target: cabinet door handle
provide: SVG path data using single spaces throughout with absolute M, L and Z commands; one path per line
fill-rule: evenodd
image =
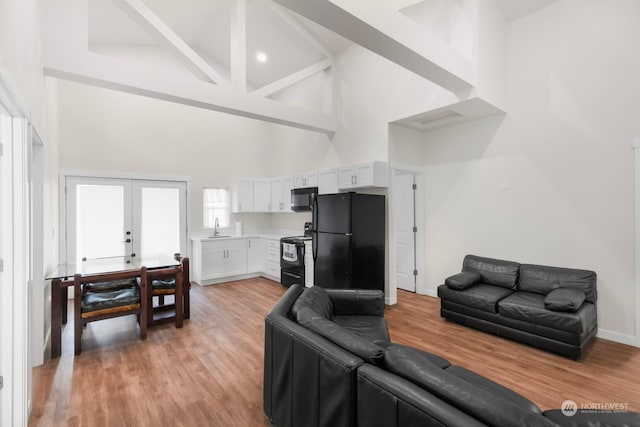
M 271 211 L 272 207 L 271 202 L 269 202 L 268 205 L 268 210 Z
M 238 210 L 241 211 L 242 211 L 242 206 L 240 202 L 239 201 L 239 205 Z
M 251 248 L 251 240 L 248 240 L 248 248 Z

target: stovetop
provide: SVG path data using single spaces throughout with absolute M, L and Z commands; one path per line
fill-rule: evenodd
M 282 241 L 293 243 L 298 242 L 310 241 L 313 238 L 310 236 L 291 236 L 289 237 L 282 237 L 281 240 Z

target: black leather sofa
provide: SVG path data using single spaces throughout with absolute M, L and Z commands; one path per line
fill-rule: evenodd
M 384 314 L 384 296 L 382 292 L 371 290 L 332 290 L 315 287 L 308 289 L 293 284 L 265 317 L 264 410 L 270 424 L 279 427 L 332 427 L 349 426 L 372 427 L 439 426 L 573 426 L 577 427 L 640 426 L 640 415 L 633 413 L 607 414 L 581 414 L 573 420 L 556 410 L 543 412 L 531 401 L 500 385 L 433 354 L 390 342 Z
M 444 284 L 438 287 L 438 295 L 441 300 L 441 316 L 458 323 L 578 360 L 597 335 L 597 309 L 596 273 L 592 271 L 525 264 L 476 256 L 466 255 L 463 262 L 462 272 L 447 278 Z

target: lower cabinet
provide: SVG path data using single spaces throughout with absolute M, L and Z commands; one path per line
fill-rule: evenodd
M 194 256 L 196 259 L 196 269 L 200 265 L 200 281 L 212 280 L 230 276 L 242 275 L 247 273 L 247 246 L 246 239 L 239 239 L 235 240 L 215 241 L 200 241 L 200 259 L 198 263 L 198 254 L 194 250 Z
M 280 243 L 279 239 L 265 239 L 265 244 L 263 271 L 267 277 L 273 280 L 280 282 Z
M 218 239 L 193 238 L 192 257 L 192 280 L 201 285 L 206 285 L 224 282 L 229 278 L 246 278 L 261 275 L 280 283 L 280 244 L 279 239 L 268 239 L 257 237 L 248 237 L 246 238 Z

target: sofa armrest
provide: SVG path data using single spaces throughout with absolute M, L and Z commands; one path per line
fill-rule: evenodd
M 326 289 L 327 293 L 331 300 L 333 305 L 334 315 L 359 315 L 384 316 L 384 310 L 385 306 L 384 297 L 384 292 L 377 290 L 355 289 Z
M 575 312 L 581 308 L 585 300 L 585 295 L 582 289 L 566 288 L 557 288 L 548 293 L 544 301 L 545 308 L 552 311 Z
M 355 419 L 356 373 L 357 368 L 364 363 L 362 359 L 280 314 L 268 314 L 265 320 L 264 377 L 263 390 L 264 412 L 274 425 L 282 426 L 301 425 L 318 425 L 318 413 L 336 421 L 333 425 L 340 427 L 352 426 Z

